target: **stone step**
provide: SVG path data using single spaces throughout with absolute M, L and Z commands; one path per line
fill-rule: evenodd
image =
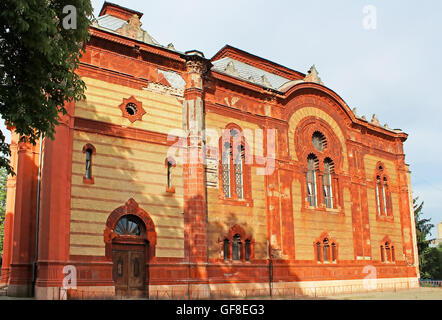
M 0 296 L 7 296 L 7 288 L 9 287 L 5 286 L 0 286 Z

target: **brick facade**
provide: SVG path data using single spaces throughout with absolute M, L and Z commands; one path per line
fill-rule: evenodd
M 349 286 L 363 291 L 369 270 L 375 270 L 379 285 L 386 287 L 411 287 L 417 285 L 416 243 L 410 201 L 411 190 L 408 167 L 404 161 L 403 144 L 408 135 L 358 117 L 338 95 L 321 82 L 314 67 L 306 75 L 226 45 L 210 60 L 197 50 L 182 53 L 154 42 L 138 23 L 142 13 L 105 3 L 99 18 L 90 28 L 91 38 L 85 49 L 78 72 L 86 83 L 86 100 L 68 105 L 54 140 L 44 139 L 41 146 L 22 145 L 13 134 L 11 162 L 18 175 L 8 179 L 5 250 L 2 272 L 6 273 L 11 295 L 34 295 L 39 298 L 56 299 L 63 297 L 64 266 L 75 266 L 77 287 L 66 292 L 72 298 L 115 295 L 113 245 L 122 239 L 115 230 L 119 219 L 128 214 L 141 219 L 144 232 L 136 241 L 146 244 L 144 272 L 145 295 L 155 298 L 170 297 L 215 297 L 223 295 L 240 295 L 245 291 L 268 295 L 271 290 L 342 292 Z M 119 29 L 113 31 L 100 25 L 105 18 L 129 21 Z M 317 131 L 321 134 L 320 148 L 312 139 Z M 222 163 L 226 144 L 231 148 L 226 157 L 231 162 Z M 314 170 L 310 172 L 308 159 L 313 159 Z M 241 136 L 237 146 L 232 132 Z M 85 175 L 85 160 L 91 171 Z M 392 258 L 383 260 L 386 251 Z

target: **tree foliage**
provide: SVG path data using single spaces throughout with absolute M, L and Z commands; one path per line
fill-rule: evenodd
M 84 98 L 84 92 L 85 84 L 74 71 L 78 66 L 84 42 L 88 40 L 88 30 L 92 8 L 90 0 L 1 0 L 0 5 L 0 114 L 7 126 L 12 126 L 20 136 L 22 141 L 36 142 L 41 134 L 53 138 L 60 115 L 67 113 L 64 107 L 65 102 Z M 12 174 L 12 169 L 9 165 L 8 157 L 10 153 L 9 145 L 5 141 L 4 133 L 0 132 L 0 167 L 4 167 Z M 65 19 L 72 18 L 71 12 L 63 9 L 69 5 L 75 7 L 75 28 L 65 28 Z
M 3 253 L 3 249 L 4 227 L 5 215 L 6 199 L 6 187 L 7 177 L 8 173 L 6 168 L 0 168 L 0 257 Z
M 428 239 L 432 229 L 435 225 L 431 224 L 431 219 L 425 219 L 423 216 L 423 208 L 424 202 L 418 203 L 418 197 L 413 199 L 413 204 L 416 228 L 417 243 L 419 258 L 420 276 L 424 279 L 441 279 L 442 274 L 442 254 L 441 256 L 442 249 L 430 247 L 430 244 L 433 239 Z

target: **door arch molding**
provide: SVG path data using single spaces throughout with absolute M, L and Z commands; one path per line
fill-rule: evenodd
M 150 216 L 146 211 L 139 207 L 138 203 L 131 197 L 124 205 L 119 207 L 112 211 L 108 218 L 106 222 L 106 227 L 104 231 L 105 255 L 107 260 L 112 260 L 112 243 L 114 239 L 118 237 L 118 236 L 115 230 L 118 222 L 122 217 L 128 215 L 132 215 L 137 217 L 144 223 L 145 231 L 142 235 L 142 239 L 146 240 L 148 243 L 149 252 L 148 257 L 151 262 L 155 257 L 155 250 L 157 239 L 155 228 L 153 221 Z

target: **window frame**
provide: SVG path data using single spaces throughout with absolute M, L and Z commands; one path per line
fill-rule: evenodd
M 251 191 L 251 164 L 248 163 L 248 148 L 242 129 L 238 126 L 234 124 L 230 124 L 225 127 L 222 136 L 219 141 L 219 185 L 220 183 L 218 200 L 221 203 L 233 205 L 253 206 L 253 201 Z M 241 175 L 240 180 L 237 179 L 238 169 L 239 165 L 241 169 Z M 238 181 L 241 181 L 241 187 L 238 186 Z M 238 132 L 234 135 L 231 135 L 233 131 Z M 227 188 L 225 181 L 229 181 Z M 239 157 L 241 160 L 240 164 L 238 161 Z
M 94 146 L 90 143 L 88 143 L 83 146 L 82 151 L 85 155 L 85 170 L 83 176 L 83 184 L 94 184 L 95 180 L 93 174 L 93 170 L 94 158 L 96 154 L 96 150 Z M 89 161 L 89 166 L 87 166 L 87 161 Z M 87 159 L 89 154 L 90 159 Z M 86 173 L 89 172 L 89 174 Z

